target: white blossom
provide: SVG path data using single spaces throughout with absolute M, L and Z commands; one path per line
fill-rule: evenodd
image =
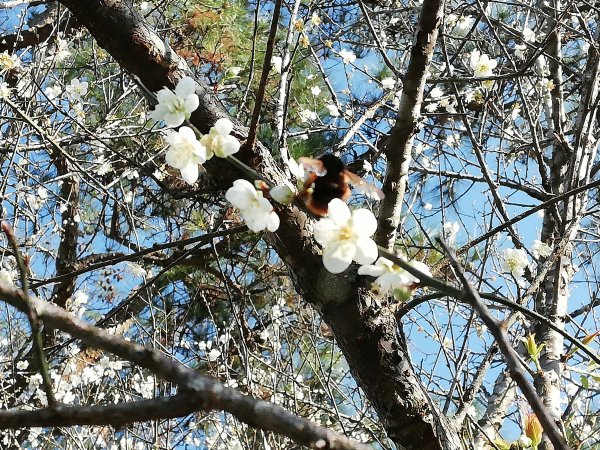
M 529 27 L 525 27 L 523 30 L 523 37 L 525 41 L 530 42 L 534 42 L 536 39 L 536 35 L 534 31 L 530 28 Z
M 552 248 L 547 244 L 539 240 L 534 240 L 532 247 L 532 252 L 535 257 L 538 258 L 541 256 L 543 257 L 547 257 L 551 255 L 552 253 Z
M 523 249 L 513 249 L 509 248 L 504 250 L 501 262 L 502 271 L 509 272 L 516 278 L 520 278 L 524 273 L 525 268 L 528 266 L 528 259 L 526 253 Z
M 196 86 L 196 82 L 190 77 L 185 76 L 179 81 L 174 92 L 166 87 L 157 92 L 157 97 L 158 103 L 153 111 L 150 112 L 150 117 L 157 122 L 163 121 L 169 127 L 175 127 L 180 125 L 191 116 L 191 113 L 197 109 L 199 105 L 199 98 L 195 92 Z
M 451 29 L 454 35 L 460 37 L 464 37 L 469 32 L 472 27 L 473 23 L 475 22 L 475 18 L 472 16 L 462 16 L 457 20 L 453 21 L 455 27 Z M 448 21 L 451 23 L 453 22 Z
M 476 77 L 487 77 L 493 75 L 493 70 L 497 67 L 497 62 L 495 59 L 491 59 L 488 54 L 481 54 L 479 50 L 473 50 L 470 55 L 470 66 L 473 71 Z
M 311 17 L 310 21 L 313 26 L 317 26 L 321 24 L 322 22 L 322 20 L 316 12 L 313 12 L 311 16 Z
M 356 55 L 351 51 L 346 49 L 342 49 L 341 51 L 340 49 L 339 55 L 342 59 L 344 64 L 348 64 L 353 63 L 356 61 Z
M 314 96 L 318 96 L 321 92 L 321 90 L 319 86 L 312 86 L 310 90 L 312 95 Z
M 235 137 L 229 134 L 233 131 L 233 124 L 228 118 L 222 118 L 217 120 L 213 127 L 210 130 L 208 134 L 201 136 L 200 143 L 206 147 L 206 160 L 211 159 L 213 155 L 221 158 L 225 158 L 238 152 L 240 147 L 240 143 Z
M 273 56 L 271 59 L 271 65 L 273 69 L 276 73 L 281 74 L 282 70 L 282 66 L 283 62 L 281 57 L 279 56 Z
M 207 355 L 208 360 L 211 362 L 213 362 L 217 360 L 221 354 L 221 352 L 215 348 L 213 348 Z
M 304 109 L 299 112 L 300 120 L 304 123 L 310 121 L 314 121 L 318 119 L 318 117 L 316 113 L 315 112 L 308 109 Z
M 48 86 L 44 89 L 44 93 L 49 100 L 53 100 L 54 99 L 60 95 L 62 91 L 62 89 L 59 85 L 55 84 L 55 85 Z
M 369 265 L 377 258 L 378 252 L 377 247 L 371 236 L 376 232 L 377 222 L 372 212 L 366 209 L 359 209 L 351 212 L 346 204 L 341 199 L 333 199 L 328 205 L 328 217 L 320 220 L 315 224 L 314 235 L 317 242 L 323 246 L 323 262 L 326 269 L 332 273 L 340 273 L 347 269 L 353 260 L 362 265 Z
M 21 67 L 21 61 L 17 55 L 10 55 L 7 51 L 3 51 L 5 52 L 0 53 L 0 73 L 7 72 L 14 69 Z
M 460 226 L 458 222 L 446 222 L 443 226 L 443 236 L 446 241 L 450 244 L 453 244 L 460 229 Z
M 525 51 L 527 48 L 528 47 L 524 44 L 515 44 L 515 49 L 514 53 L 517 58 L 524 59 L 525 57 Z
M 419 283 L 419 279 L 384 257 L 379 257 L 374 265 L 364 265 L 359 268 L 358 274 L 376 277 L 374 284 L 377 285 L 382 292 L 393 292 L 399 289 L 405 289 L 415 283 Z M 430 275 L 430 271 L 426 265 L 418 261 L 413 261 L 410 264 L 423 273 Z
M 299 180 L 304 180 L 305 178 L 306 173 L 303 165 L 302 164 L 298 164 L 296 160 L 293 158 L 289 158 L 287 162 L 287 165 L 289 169 L 291 174 Z
M 279 228 L 280 221 L 271 204 L 268 200 L 264 198 L 262 191 L 257 191 L 253 184 L 246 180 L 240 179 L 233 182 L 233 186 L 226 191 L 226 198 L 233 206 L 239 210 L 249 229 L 256 232 L 266 229 L 273 232 Z
M 183 126 L 177 131 L 169 131 L 165 138 L 170 147 L 165 156 L 166 163 L 172 167 L 180 170 L 182 178 L 189 184 L 193 184 L 197 181 L 199 174 L 199 165 L 204 163 L 207 159 L 207 149 L 202 143 L 198 141 L 193 130 L 188 127 Z
M 81 81 L 75 77 L 65 88 L 71 100 L 76 101 L 81 101 L 82 97 L 86 95 L 88 91 L 88 82 L 84 81 Z
M 68 45 L 68 41 L 59 37 L 58 37 L 55 42 L 54 57 L 57 62 L 61 62 L 67 58 L 71 55 Z
M 226 76 L 233 77 L 238 77 L 240 72 L 244 69 L 243 68 L 238 66 L 233 66 L 235 67 L 231 67 L 226 70 Z
M 339 117 L 340 114 L 338 109 L 336 105 L 332 104 L 329 104 L 325 106 L 328 110 L 330 116 L 335 117 Z
M 138 264 L 131 262 L 126 262 L 125 264 L 128 272 L 132 274 L 135 277 L 143 277 L 147 276 L 147 272 L 143 267 Z
M 436 100 L 443 96 L 444 94 L 443 90 L 440 88 L 436 86 L 429 92 L 429 97 L 432 99 Z
M 1 82 L 0 85 L 0 99 L 8 98 L 10 97 L 11 89 L 7 83 L 5 82 Z
M 393 89 L 396 84 L 396 80 L 394 78 L 390 77 L 387 77 L 383 79 L 382 78 L 381 83 L 382 87 L 387 90 L 392 89 Z
M 7 287 L 13 285 L 13 274 L 9 271 L 4 269 L 0 269 L 0 286 Z

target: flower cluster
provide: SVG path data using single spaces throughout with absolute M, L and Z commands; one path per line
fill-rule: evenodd
M 9 54 L 6 50 L 0 54 L 0 73 L 8 72 L 14 69 L 21 67 L 21 62 L 18 56 L 13 54 L 13 55 Z
M 353 261 L 362 265 L 359 274 L 377 277 L 374 283 L 381 291 L 394 293 L 416 284 L 419 280 L 385 258 L 378 258 L 378 248 L 371 236 L 376 232 L 377 222 L 372 212 L 366 209 L 350 210 L 342 200 L 333 198 L 328 207 L 328 217 L 320 220 L 315 224 L 314 238 L 323 248 L 323 262 L 326 269 L 335 274 L 345 271 Z M 200 166 L 213 156 L 224 158 L 236 153 L 240 147 L 239 141 L 232 135 L 233 125 L 227 118 L 219 119 L 206 135 L 201 135 L 199 139 L 192 128 L 182 125 L 199 105 L 199 100 L 195 92 L 195 81 L 185 76 L 177 85 L 174 91 L 165 88 L 157 93 L 158 104 L 149 116 L 157 122 L 163 122 L 169 127 L 179 127 L 179 130 L 167 130 L 165 139 L 168 145 L 165 160 L 168 165 L 179 170 L 183 179 L 191 185 L 198 180 Z M 250 230 L 256 232 L 267 230 L 273 232 L 279 228 L 280 219 L 266 195 L 283 204 L 292 203 L 297 193 L 289 186 L 275 186 L 268 191 L 264 182 L 257 188 L 247 180 L 237 179 L 227 191 L 225 197 L 237 209 Z M 304 180 L 304 169 L 291 159 L 288 167 L 300 183 Z M 73 97 L 77 93 L 84 96 L 87 86 L 72 82 L 69 92 Z M 339 52 L 345 64 L 354 62 L 357 56 L 345 49 Z M 384 88 L 390 89 L 396 84 L 393 78 L 386 78 L 381 81 Z M 314 120 L 313 111 L 306 110 L 301 116 L 304 121 Z M 428 268 L 421 263 L 413 263 L 421 272 L 429 274 Z M 316 85 L 312 91 L 315 96 L 321 92 Z M 278 66 L 279 61 L 275 60 L 273 65 Z
M 233 123 L 227 118 L 218 119 L 207 135 L 203 135 L 198 139 L 193 129 L 187 126 L 181 126 L 199 106 L 199 98 L 195 92 L 196 84 L 192 78 L 184 77 L 179 82 L 174 91 L 164 87 L 157 94 L 158 104 L 150 114 L 151 118 L 157 122 L 163 122 L 169 127 L 181 127 L 177 130 L 167 130 L 165 139 L 169 147 L 165 156 L 165 160 L 168 165 L 179 170 L 183 179 L 189 184 L 193 184 L 198 180 L 200 166 L 214 155 L 218 157 L 225 158 L 239 151 L 240 143 L 231 133 L 233 129 Z

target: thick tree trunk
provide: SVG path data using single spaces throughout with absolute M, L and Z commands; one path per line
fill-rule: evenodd
M 320 251 L 312 237 L 313 221 L 296 209 L 283 207 L 279 212 L 282 222 L 279 231 L 269 237 L 281 257 L 289 266 L 299 290 L 310 303 L 323 313 L 323 317 L 331 327 L 350 365 L 359 385 L 367 394 L 391 437 L 401 449 L 459 449 L 461 444 L 457 431 L 432 403 L 412 369 L 406 349 L 398 335 L 395 321 L 390 311 L 377 310 L 370 306 L 369 295 L 351 271 L 341 275 L 332 275 L 325 270 L 321 261 Z M 175 54 L 169 54 L 163 43 L 136 12 L 130 1 L 118 0 L 61 0 L 78 19 L 125 70 L 138 77 L 149 90 L 156 91 L 165 85 L 171 85 L 186 71 L 184 62 Z M 200 108 L 194 113 L 191 120 L 201 131 L 206 132 L 216 119 L 227 115 L 208 87 L 201 83 L 197 91 L 201 100 Z M 254 152 L 239 155 L 245 162 L 273 181 L 281 182 L 282 176 L 268 150 L 259 144 Z M 232 172 L 224 161 L 215 162 L 220 172 Z M 237 127 L 239 137 L 245 137 L 241 127 Z M 230 185 L 223 181 L 221 188 L 225 189 Z

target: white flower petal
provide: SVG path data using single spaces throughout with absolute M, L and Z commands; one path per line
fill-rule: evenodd
M 189 113 L 190 114 L 198 108 L 199 104 L 199 98 L 196 94 L 192 94 L 194 95 L 187 96 L 184 101 L 184 105 L 185 111 Z
M 157 99 L 159 103 L 156 107 L 164 107 L 164 105 L 173 101 L 176 97 L 176 96 L 172 91 L 165 87 L 165 88 L 161 89 L 156 95 L 157 95 Z
M 409 262 L 409 266 L 410 265 L 421 272 L 426 275 L 431 276 L 431 273 L 429 268 L 424 262 L 414 260 Z M 421 281 L 417 278 L 411 275 L 412 278 L 414 278 L 415 282 Z
M 184 167 L 180 169 L 182 178 L 190 185 L 194 184 L 197 180 L 199 175 L 198 164 L 192 163 L 190 162 Z
M 256 190 L 254 186 L 246 180 L 240 179 L 233 182 L 233 187 L 228 189 L 226 193 L 226 199 L 235 207 L 241 209 L 245 209 L 248 205 L 250 203 L 256 199 Z
M 225 157 L 234 154 L 238 152 L 240 148 L 240 142 L 234 137 L 229 135 L 223 137 L 221 141 L 221 147 L 218 155 L 216 156 Z
M 193 141 L 197 140 L 196 136 L 194 132 L 191 128 L 186 126 L 181 126 L 178 130 L 179 135 L 183 138 Z
M 331 200 L 328 206 L 328 216 L 334 223 L 338 224 L 342 224 L 348 222 L 352 216 L 350 211 L 346 203 L 341 200 L 336 198 L 336 199 Z
M 319 220 L 314 227 L 314 238 L 319 244 L 324 246 L 335 239 L 336 232 L 338 228 L 334 221 L 330 219 L 325 218 Z
M 174 112 L 176 113 L 167 112 L 164 116 L 163 120 L 168 127 L 176 127 L 182 124 L 185 120 L 185 114 L 181 112 Z
M 384 267 L 376 265 L 364 265 L 359 268 L 358 273 L 360 275 L 370 276 L 374 277 L 378 277 L 386 273 L 386 271 Z
M 360 236 L 365 236 L 369 237 L 373 235 L 377 228 L 377 221 L 373 213 L 370 210 L 362 208 L 364 209 L 359 209 L 352 212 L 352 220 L 354 228 Z
M 185 98 L 194 94 L 195 94 L 196 84 L 193 78 L 187 76 L 180 79 L 175 89 L 175 94 L 181 98 Z
M 378 249 L 376 243 L 372 239 L 368 238 L 360 238 L 356 243 L 356 254 L 354 258 L 356 262 L 362 265 L 372 264 L 377 258 L 378 254 Z
M 215 131 L 219 134 L 225 136 L 230 134 L 233 130 L 233 124 L 229 119 L 225 118 L 220 118 L 222 119 L 218 119 L 212 128 Z
M 330 272 L 335 274 L 340 273 L 346 270 L 354 258 L 356 253 L 356 247 L 348 242 L 343 242 L 337 245 L 330 245 L 323 250 L 323 262 L 326 269 Z
M 274 232 L 279 228 L 280 222 L 279 216 L 274 211 L 270 213 L 269 222 L 267 228 L 269 231 Z

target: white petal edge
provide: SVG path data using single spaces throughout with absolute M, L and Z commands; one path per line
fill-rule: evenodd
M 371 264 L 377 259 L 378 253 L 378 249 L 376 243 L 372 239 L 368 238 L 360 238 L 356 243 L 356 254 L 354 258 L 355 261 L 362 265 L 366 265 Z
M 199 174 L 198 165 L 195 163 L 190 163 L 181 169 L 180 168 L 182 177 L 188 184 L 193 185 L 197 181 Z
M 377 228 L 377 221 L 373 213 L 370 210 L 362 208 L 364 209 L 359 209 L 352 212 L 353 227 L 357 234 L 364 237 L 368 237 L 372 236 L 375 232 Z
M 217 120 L 212 128 L 213 129 L 219 134 L 225 136 L 230 134 L 233 130 L 233 123 L 228 119 L 226 118 L 222 118 Z
M 180 79 L 175 89 L 176 94 L 183 99 L 195 93 L 196 83 L 193 78 L 187 76 Z
M 330 201 L 328 207 L 328 217 L 336 224 L 344 224 L 348 222 L 351 217 L 351 213 L 346 203 L 341 200 L 336 198 Z
M 337 274 L 343 272 L 348 268 L 355 256 L 356 252 L 355 246 L 347 242 L 340 245 L 331 245 L 323 249 L 323 262 L 326 269 L 333 274 Z

